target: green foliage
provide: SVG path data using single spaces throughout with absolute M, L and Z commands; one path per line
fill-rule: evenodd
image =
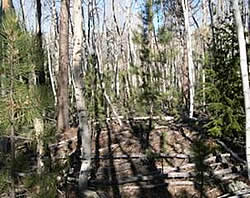
M 135 76 L 137 76 L 137 83 L 140 87 L 132 88 L 131 87 L 132 93 L 131 103 L 136 110 L 136 112 L 140 112 L 142 114 L 147 114 L 151 113 L 156 114 L 162 113 L 162 112 L 170 114 L 176 114 L 182 108 L 178 108 L 180 105 L 179 101 L 180 95 L 178 90 L 171 84 L 168 89 L 163 91 L 161 88 L 166 85 L 162 83 L 170 80 L 171 82 L 175 78 L 173 75 L 174 72 L 170 71 L 169 74 L 165 74 L 164 71 L 167 64 L 170 65 L 168 59 L 172 59 L 179 52 L 171 46 L 170 47 L 170 43 L 173 38 L 172 34 L 164 25 L 156 30 L 154 30 L 154 14 L 156 14 L 152 11 L 158 7 L 160 2 L 148 0 L 143 3 L 141 15 L 142 19 L 142 25 L 137 32 L 134 32 L 133 40 L 139 47 L 138 53 L 140 58 L 140 64 L 136 65 L 131 65 L 130 69 L 130 73 Z M 156 49 L 152 48 L 154 36 L 156 36 L 157 44 Z M 169 69 L 172 70 L 171 64 Z
M 173 36 L 171 32 L 169 31 L 163 26 L 164 27 L 159 28 L 158 33 L 158 38 L 160 43 L 164 44 L 168 44 L 171 40 Z
M 137 92 L 134 95 L 139 98 L 137 101 L 139 109 L 143 110 L 147 114 L 153 113 L 152 110 L 155 110 L 155 106 L 157 106 L 157 101 L 160 95 L 159 89 L 156 89 L 158 82 L 152 79 L 159 79 L 159 73 L 154 69 L 149 67 L 153 67 L 154 61 L 154 54 L 151 48 L 150 43 L 152 38 L 153 28 L 153 3 L 151 0 L 147 0 L 144 5 L 142 9 L 142 14 L 141 14 L 143 25 L 141 28 L 141 32 L 136 32 L 134 35 L 134 39 L 140 46 L 140 51 L 139 55 L 140 57 L 141 63 L 140 67 L 133 66 L 133 72 L 140 76 L 142 79 L 142 83 L 138 90 L 133 90 Z
M 34 162 L 30 160 L 30 156 L 27 155 L 27 153 L 23 152 L 18 152 L 16 155 L 14 167 L 15 171 L 20 172 L 29 172 Z M 32 150 L 28 151 L 30 152 L 29 154 L 32 154 Z
M 8 161 L 8 157 L 7 155 L 0 152 L 0 194 L 5 193 L 6 193 L 7 190 L 9 185 L 8 181 L 9 177 L 8 170 L 9 166 Z
M 35 90 L 35 88 L 31 89 L 32 85 L 32 77 L 37 67 L 39 54 L 34 53 L 40 48 L 35 44 L 35 37 L 30 34 L 23 29 L 22 29 L 14 12 L 8 10 L 4 16 L 1 25 L 0 35 L 1 51 L 0 67 L 1 73 L 0 80 L 1 84 L 0 111 L 1 115 L 0 122 L 0 127 L 4 132 L 13 123 L 17 129 L 21 126 L 33 124 L 33 119 L 41 114 L 42 107 L 41 99 L 43 94 L 37 94 L 42 90 Z M 13 119 L 10 112 L 14 112 L 14 121 Z
M 139 32 L 133 32 L 133 39 L 132 39 L 135 44 L 141 44 L 143 41 L 143 35 Z
M 192 154 L 192 162 L 194 162 L 196 166 L 196 170 L 201 173 L 202 172 L 204 172 L 208 170 L 208 166 L 204 161 L 211 152 L 211 149 L 207 143 L 203 140 L 198 140 L 193 143 L 191 148 Z
M 56 128 L 53 124 L 49 124 L 47 123 L 45 127 L 43 137 L 42 136 L 43 140 L 43 141 L 45 145 L 56 143 Z
M 54 110 L 54 97 L 53 93 L 51 89 L 49 89 L 47 85 L 41 85 L 37 86 L 32 86 L 34 87 L 30 88 L 30 92 L 31 92 L 33 97 L 31 99 L 32 110 L 33 109 L 37 110 L 32 112 L 34 113 L 33 118 L 34 116 L 38 117 L 41 117 L 41 112 L 45 111 L 49 113 L 52 113 Z
M 242 131 L 244 123 L 244 105 L 242 85 L 240 73 L 239 60 L 239 53 L 238 46 L 237 37 L 234 26 L 227 24 L 222 24 L 215 29 L 215 38 L 216 46 L 211 45 L 209 52 L 206 56 L 205 62 L 206 68 L 206 80 L 205 89 L 207 106 L 207 110 L 210 116 L 210 122 L 206 126 L 210 134 L 215 136 L 230 135 L 237 135 Z
M 195 179 L 198 185 L 198 188 L 200 192 L 200 197 L 203 197 L 204 191 L 204 187 L 206 183 L 207 180 L 208 182 L 208 177 L 204 173 L 209 171 L 209 167 L 205 162 L 205 160 L 212 151 L 212 150 L 208 144 L 202 139 L 199 139 L 192 144 L 191 149 L 192 155 L 191 159 L 195 164 L 195 170 L 196 174 Z
M 24 184 L 25 188 L 29 189 L 30 194 L 31 192 L 32 197 L 42 198 L 53 197 L 57 197 L 57 183 L 56 176 L 59 174 L 56 172 L 47 172 L 45 173 L 44 173 L 40 176 L 36 174 L 33 174 L 25 178 Z M 37 188 L 39 188 L 39 193 L 37 193 Z
M 166 93 L 162 93 L 161 95 L 162 107 L 163 112 L 169 114 L 167 115 L 171 115 L 178 116 L 179 112 L 181 112 L 184 108 L 181 104 L 181 94 L 178 90 L 177 88 L 171 88 L 167 90 Z
M 144 37 L 142 38 L 146 39 L 147 35 L 148 34 L 153 31 L 153 16 L 154 18 L 153 11 L 153 1 L 151 0 L 146 0 L 144 6 L 142 10 L 142 16 L 141 14 L 143 25 L 143 27 Z
M 7 191 L 9 185 L 8 182 L 8 174 L 7 170 L 1 170 L 0 173 L 0 192 L 1 194 L 5 192 L 6 192 L 6 189 Z
M 145 152 L 146 157 L 147 155 L 147 159 L 151 159 L 152 160 L 158 157 L 159 157 L 160 154 L 159 153 L 155 153 L 150 147 L 150 149 L 146 149 Z
M 97 58 L 95 55 L 92 55 L 87 58 L 89 59 L 88 64 L 87 72 L 85 74 L 84 79 L 85 85 L 84 83 L 85 93 L 86 103 L 89 115 L 89 117 L 94 119 L 98 119 L 98 121 L 104 123 L 105 117 L 105 101 L 104 99 L 102 87 L 100 86 L 101 82 L 100 83 L 100 78 L 102 78 L 103 82 L 107 83 L 107 89 L 105 86 L 105 91 L 109 91 L 111 82 L 112 82 L 112 73 L 110 72 L 105 72 L 102 77 L 98 75 L 98 71 L 96 70 Z
M 36 72 L 41 70 L 42 60 L 41 54 L 42 50 L 39 45 L 36 36 L 29 33 L 19 25 L 18 17 L 11 11 L 7 11 L 2 19 L 0 31 L 0 86 L 1 90 L 0 101 L 0 128 L 1 134 L 8 134 L 11 125 L 14 126 L 16 135 L 27 135 L 31 138 L 34 118 L 42 118 L 44 111 L 48 114 L 52 112 L 53 108 L 53 95 L 46 85 L 35 85 Z M 34 187 L 35 183 L 41 186 L 40 193 L 37 197 L 56 197 L 55 176 L 57 174 L 47 173 L 45 174 L 42 179 L 37 176 L 33 175 L 24 179 L 28 187 Z M 14 169 L 18 172 L 31 173 L 31 167 L 34 166 L 34 161 L 30 160 L 30 156 L 36 152 L 36 147 L 35 143 L 31 141 L 28 146 L 30 148 L 23 147 L 16 151 L 15 164 Z M 1 167 L 0 174 L 0 190 L 5 187 L 6 189 L 7 175 L 9 178 L 9 172 L 4 171 L 5 169 L 10 170 L 10 157 L 8 154 L 5 159 L 6 163 Z M 42 138 L 47 139 L 47 135 L 50 125 L 47 121 L 45 128 L 46 133 Z M 18 182 L 23 182 L 23 177 L 15 181 L 19 184 Z M 15 145 L 19 148 L 19 140 Z M 45 144 L 52 141 L 49 139 Z M 26 148 L 26 151 L 21 150 Z

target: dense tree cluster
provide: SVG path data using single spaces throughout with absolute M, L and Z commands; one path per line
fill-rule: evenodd
M 24 185 L 31 197 L 57 197 L 59 192 L 65 193 L 67 188 L 64 175 L 69 172 L 77 163 L 79 193 L 83 195 L 88 185 L 88 181 L 92 166 L 91 158 L 93 151 L 95 140 L 108 120 L 115 120 L 122 128 L 124 119 L 128 120 L 140 116 L 149 117 L 148 122 L 140 128 L 144 131 L 145 153 L 150 152 L 149 143 L 149 133 L 153 130 L 155 117 L 173 116 L 177 119 L 184 118 L 203 123 L 202 129 L 206 135 L 218 138 L 238 139 L 246 145 L 248 167 L 250 162 L 249 153 L 249 98 L 248 62 L 249 52 L 249 8 L 248 1 L 205 0 L 201 1 L 192 0 L 151 0 L 139 1 L 129 0 L 125 1 L 105 0 L 100 1 L 92 0 L 83 1 L 79 0 L 45 1 L 1 0 L 0 9 L 0 164 L 0 194 L 6 193 L 13 198 L 16 197 L 17 188 Z M 61 152 L 60 148 L 54 153 L 54 148 L 71 138 L 77 138 L 77 144 L 69 147 L 75 152 L 74 160 L 62 150 L 63 160 L 57 160 L 57 153 Z M 194 145 L 196 153 L 201 149 L 206 150 L 206 146 L 200 144 Z M 203 178 L 203 163 L 196 167 Z M 25 174 L 32 167 L 32 173 Z M 247 174 L 250 178 L 250 167 Z M 195 159 L 200 157 L 195 155 Z

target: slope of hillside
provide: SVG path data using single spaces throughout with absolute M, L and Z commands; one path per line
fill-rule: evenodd
M 231 192 L 239 192 L 249 187 L 246 183 L 244 164 L 233 158 L 232 154 L 226 151 L 212 139 L 201 133 L 202 131 L 195 123 L 189 124 L 184 122 L 170 121 L 159 124 L 155 122 L 151 130 L 147 120 L 134 121 L 129 122 L 123 127 L 113 123 L 107 125 L 107 128 L 96 135 L 95 148 L 95 155 L 93 158 L 93 167 L 92 177 L 90 183 L 94 190 L 107 197 L 117 198 L 120 197 L 138 197 L 143 198 L 160 197 L 200 197 L 201 195 L 205 197 L 218 197 Z M 248 191 L 244 193 L 246 197 Z

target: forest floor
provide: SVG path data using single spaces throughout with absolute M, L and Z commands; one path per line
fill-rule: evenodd
M 232 137 L 215 138 L 208 136 L 204 127 L 204 121 L 185 119 L 176 119 L 168 117 L 164 119 L 156 116 L 152 122 L 146 117 L 138 117 L 128 120 L 123 120 L 123 126 L 121 126 L 114 121 L 107 121 L 105 125 L 101 127 L 97 125 L 92 128 L 93 137 L 92 148 L 93 153 L 92 158 L 91 174 L 89 181 L 90 197 L 100 198 L 192 198 L 200 197 L 205 198 L 250 197 L 250 184 L 247 177 L 244 139 L 232 139 Z M 79 153 L 76 152 L 69 156 L 74 159 L 69 167 L 66 179 L 58 188 L 63 194 L 63 198 L 65 192 L 69 198 L 76 198 L 79 164 Z M 29 159 L 35 159 L 34 153 L 27 150 L 17 162 L 21 162 L 16 166 L 21 170 L 27 161 L 26 167 L 36 167 L 35 161 Z M 56 149 L 69 150 L 68 145 L 75 145 L 77 140 L 76 135 L 69 140 L 53 144 Z M 30 194 L 20 181 L 19 194 Z M 26 175 L 30 172 L 30 168 L 26 172 L 22 170 L 19 179 Z M 21 160 L 24 156 L 26 160 Z
M 90 181 L 91 189 L 97 192 L 101 197 L 124 198 L 151 198 L 155 197 L 159 198 L 184 197 L 228 197 L 239 194 L 239 197 L 250 197 L 250 193 L 249 184 L 246 175 L 245 164 L 234 158 L 230 150 L 231 149 L 240 157 L 244 158 L 244 148 L 238 147 L 232 147 L 228 150 L 222 146 L 214 139 L 206 135 L 198 122 L 194 121 L 179 121 L 175 120 L 165 121 L 154 121 L 152 125 L 148 120 L 130 120 L 122 127 L 113 123 L 109 123 L 106 128 L 95 134 L 96 140 L 93 142 L 95 154 L 93 165 L 92 177 Z M 229 147 L 233 146 L 232 141 Z

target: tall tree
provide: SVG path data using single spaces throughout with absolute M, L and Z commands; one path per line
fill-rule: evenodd
M 45 74 L 43 66 L 44 66 L 44 56 L 42 46 L 42 31 L 41 26 L 42 10 L 41 2 L 40 0 L 36 0 L 36 4 L 37 28 L 36 32 L 37 50 L 38 48 L 37 54 L 39 55 L 40 59 L 39 63 L 37 63 L 37 65 L 39 68 L 38 84 L 42 84 L 45 83 Z M 35 118 L 34 121 L 34 128 L 36 133 L 37 149 L 37 172 L 40 176 L 42 172 L 44 167 L 44 164 L 42 160 L 43 150 L 43 142 L 42 138 L 44 131 L 44 123 L 42 118 Z M 34 75 L 34 77 L 33 84 L 36 85 L 36 75 Z M 39 187 L 38 190 L 39 192 Z
M 42 42 L 41 36 L 42 38 L 41 23 L 42 15 L 42 11 L 41 0 L 36 0 L 36 4 L 37 18 L 38 23 L 37 26 L 37 35 L 40 39 Z
M 47 46 L 48 62 L 49 71 L 51 83 L 51 85 L 55 101 L 55 107 L 57 103 L 57 92 L 56 94 L 57 86 L 57 81 L 56 76 L 58 75 L 59 65 L 59 44 L 58 37 L 59 33 L 58 29 L 59 29 L 58 25 L 58 21 L 56 5 L 56 1 L 54 0 L 52 1 L 51 10 L 51 17 L 50 34 L 49 34 L 47 42 L 48 42 Z M 52 66 L 53 64 L 53 68 Z
M 191 118 L 193 117 L 194 105 L 194 91 L 195 93 L 194 86 L 194 66 L 192 54 L 192 49 L 191 34 L 189 22 L 189 7 L 188 0 L 182 0 L 182 6 L 184 17 L 185 29 L 187 34 L 186 35 L 187 54 L 188 58 L 188 67 L 189 85 L 189 117 Z
M 58 97 L 57 112 L 57 130 L 59 133 L 69 128 L 69 114 L 68 93 L 68 78 L 69 56 L 69 5 L 70 1 L 68 0 L 61 0 L 60 21 L 59 43 L 59 67 L 58 82 L 57 99 Z
M 10 126 L 11 144 L 11 198 L 15 198 L 16 197 L 15 188 L 15 149 L 15 142 L 14 135 L 15 137 L 14 119 L 15 119 L 14 116 L 15 112 L 13 106 L 10 110 L 10 120 L 11 124 Z M 13 8 L 13 4 L 11 0 L 2 0 L 1 4 L 1 8 L 0 13 L 1 13 L 0 17 L 2 18 L 4 13 L 11 12 L 14 7 Z M 13 80 L 11 80 L 10 85 L 9 99 L 11 104 L 14 104 L 14 84 Z M 10 63 L 10 76 L 13 77 L 14 73 L 14 68 L 13 70 L 14 64 L 13 66 L 14 61 L 12 55 L 9 57 Z
M 245 110 L 246 120 L 245 120 L 246 140 L 246 157 L 247 161 L 248 179 L 250 179 L 250 90 L 249 86 L 248 67 L 247 60 L 246 47 L 246 43 L 244 34 L 244 30 L 241 17 L 239 5 L 239 1 L 237 0 L 232 0 L 233 4 L 235 20 L 237 29 L 238 38 L 240 53 L 240 62 L 241 72 L 243 87 L 244 98 Z
M 22 22 L 25 28 L 26 22 L 25 17 L 26 15 L 24 5 L 24 1 L 26 0 L 21 0 L 19 1 L 21 9 Z
M 88 118 L 86 106 L 84 97 L 83 76 L 83 71 L 81 66 L 83 58 L 82 48 L 83 44 L 83 24 L 82 5 L 81 0 L 75 0 L 73 7 L 73 14 L 74 12 L 73 20 L 74 24 L 73 25 L 74 34 L 73 38 L 74 42 L 73 51 L 73 76 L 75 92 L 76 106 L 79 122 L 79 133 L 81 145 L 81 156 L 82 162 L 80 171 L 79 176 L 79 191 L 81 196 L 84 196 L 84 193 L 87 188 L 88 180 L 88 173 L 90 169 L 91 157 L 91 135 L 90 131 L 88 127 Z
M 34 38 L 22 28 L 20 26 L 17 16 L 11 10 L 7 10 L 4 15 L 1 26 L 0 40 L 1 44 L 1 57 L 0 61 L 1 73 L 0 77 L 1 83 L 1 89 L 5 89 L 5 92 L 1 94 L 0 110 L 1 116 L 0 120 L 1 126 L 1 133 L 6 133 L 10 135 L 11 147 L 11 154 L 10 158 L 11 166 L 10 170 L 11 176 L 11 197 L 15 197 L 16 179 L 16 171 L 19 167 L 16 164 L 20 162 L 16 158 L 16 153 L 15 144 L 16 138 L 19 134 L 26 133 L 27 135 L 27 127 L 34 121 L 34 117 L 38 115 L 39 106 L 36 100 L 36 95 L 33 89 L 32 91 L 28 85 L 28 80 L 35 67 L 35 59 L 34 54 L 36 46 L 34 46 Z

